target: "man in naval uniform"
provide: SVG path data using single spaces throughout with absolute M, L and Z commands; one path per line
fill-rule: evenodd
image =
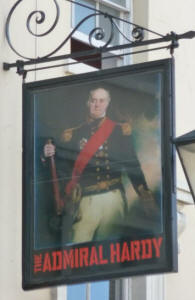
M 89 98 L 87 104 L 89 111 L 89 116 L 87 121 L 78 127 L 67 129 L 62 133 L 63 146 L 59 150 L 51 143 L 44 145 L 44 157 L 55 157 L 58 162 L 58 166 L 59 178 L 65 178 L 62 190 L 67 200 L 73 202 L 77 208 L 74 221 L 72 228 L 72 242 L 76 243 L 89 241 L 99 239 L 103 240 L 112 237 L 117 237 L 117 233 L 122 226 L 127 208 L 127 201 L 121 179 L 122 172 L 126 172 L 136 192 L 139 196 L 143 204 L 146 213 L 150 212 L 155 206 L 155 201 L 148 187 L 134 148 L 131 133 L 131 128 L 129 123 L 117 123 L 111 120 L 105 115 L 110 102 L 110 95 L 108 91 L 100 87 L 90 92 Z

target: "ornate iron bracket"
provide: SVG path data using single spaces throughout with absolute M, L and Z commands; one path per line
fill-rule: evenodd
M 61 64 L 43 67 L 38 67 L 30 69 L 24 69 L 25 66 L 34 65 L 38 65 L 42 63 L 57 61 L 70 58 L 75 59 L 79 57 L 89 57 L 79 62 L 85 62 L 90 60 L 94 60 L 93 55 L 114 51 L 140 47 L 141 46 L 147 46 L 153 44 L 167 43 L 164 46 L 155 48 L 150 48 L 129 53 L 125 52 L 119 55 L 127 55 L 162 49 L 169 49 L 172 56 L 174 49 L 179 46 L 178 41 L 181 39 L 191 39 L 195 37 L 195 31 L 190 31 L 179 35 L 173 32 L 164 36 L 147 28 L 146 28 L 104 12 L 72 0 L 64 0 L 72 3 L 74 5 L 79 5 L 92 11 L 93 12 L 79 22 L 66 38 L 53 50 L 44 56 L 35 58 L 22 55 L 14 46 L 10 37 L 10 22 L 16 10 L 24 0 L 18 0 L 9 12 L 6 22 L 5 30 L 7 42 L 13 51 L 24 60 L 18 60 L 14 63 L 3 63 L 3 70 L 8 70 L 16 67 L 17 73 L 25 78 L 28 71 L 32 71 L 45 69 L 62 66 L 67 64 Z M 105 36 L 105 32 L 103 28 L 99 27 L 95 27 L 89 34 L 89 43 L 92 47 L 94 40 L 103 42 L 100 47 L 95 46 L 93 50 L 72 53 L 67 55 L 53 56 L 55 54 L 72 38 L 74 33 L 88 20 L 98 16 L 102 16 L 108 20 L 111 28 L 110 35 L 106 41 L 104 40 Z M 56 14 L 54 22 L 48 30 L 41 34 L 34 32 L 31 25 L 33 18 L 36 17 L 35 22 L 37 26 L 44 23 L 46 16 L 45 12 L 41 10 L 32 11 L 27 17 L 26 22 L 26 27 L 29 33 L 36 38 L 40 38 L 48 35 L 55 30 L 59 20 L 60 14 L 60 9 L 57 0 L 52 0 L 56 9 Z M 122 32 L 117 24 L 117 21 L 123 22 L 127 24 L 131 30 L 131 39 Z M 116 45 L 112 45 L 115 31 L 122 35 L 124 39 L 126 39 L 127 43 Z M 150 40 L 145 39 L 145 33 L 147 32 L 151 34 L 156 38 L 148 39 Z M 106 57 L 107 59 L 113 57 L 112 55 Z

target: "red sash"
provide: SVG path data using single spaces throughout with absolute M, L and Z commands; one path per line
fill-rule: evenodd
M 101 145 L 107 140 L 116 125 L 116 123 L 109 119 L 105 119 L 104 121 L 95 133 L 88 141 L 84 147 L 79 154 L 75 162 L 72 174 L 72 179 L 70 180 L 66 186 L 66 194 L 69 195 L 79 180 L 80 177 L 91 158 L 92 158 Z

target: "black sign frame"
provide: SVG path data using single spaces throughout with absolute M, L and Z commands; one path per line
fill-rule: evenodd
M 23 251 L 22 255 L 23 273 L 23 289 L 27 290 L 42 287 L 93 281 L 133 276 L 177 271 L 177 241 L 176 218 L 175 173 L 175 154 L 172 142 L 174 134 L 174 63 L 172 58 L 156 61 L 82 74 L 23 84 Z M 84 103 L 83 99 L 92 89 L 102 88 L 111 90 L 113 99 L 113 105 L 123 116 L 131 105 L 133 109 L 133 126 L 130 126 L 128 113 L 122 121 L 117 122 L 121 128 L 124 135 L 128 135 L 132 128 L 137 128 L 137 143 L 141 142 L 138 137 L 140 128 L 152 131 L 149 136 L 145 133 L 146 140 L 150 138 L 158 140 L 153 149 L 158 151 L 159 159 L 154 158 L 156 171 L 160 177 L 157 191 L 152 191 L 158 199 L 158 211 L 157 216 L 153 216 L 152 221 L 142 221 L 145 217 L 143 210 L 140 217 L 133 215 L 138 223 L 142 220 L 141 230 L 139 226 L 132 229 L 129 224 L 127 230 L 128 234 L 97 240 L 73 243 L 67 239 L 66 243 L 54 237 L 55 233 L 43 229 L 47 217 L 48 209 L 44 210 L 47 205 L 47 195 L 38 188 L 46 183 L 52 185 L 51 180 L 42 177 L 40 169 L 48 162 L 43 153 L 44 143 L 42 137 L 46 140 L 52 138 L 54 133 L 63 129 L 62 111 L 65 105 L 67 118 L 70 122 L 78 117 L 80 113 L 84 116 L 86 108 L 81 109 Z M 48 225 L 57 228 L 61 219 L 58 210 Z M 128 93 L 135 96 L 137 101 L 129 100 Z M 150 149 L 146 153 L 144 157 L 148 160 Z M 59 100 L 59 99 L 65 92 L 66 98 Z M 110 115 L 114 116 L 114 107 Z M 146 223 L 147 230 L 142 230 Z M 51 114 L 55 115 L 54 121 Z M 156 132 L 154 137 L 154 127 Z M 156 173 L 151 176 L 156 177 Z

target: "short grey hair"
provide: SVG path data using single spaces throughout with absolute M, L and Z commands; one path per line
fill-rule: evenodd
M 105 91 L 107 95 L 107 99 L 109 104 L 111 100 L 110 92 L 106 89 L 101 87 L 97 87 L 99 88 L 96 88 L 90 91 L 89 93 L 89 97 L 87 103 L 88 105 L 90 101 L 91 101 L 93 93 L 98 90 L 100 89 Z

